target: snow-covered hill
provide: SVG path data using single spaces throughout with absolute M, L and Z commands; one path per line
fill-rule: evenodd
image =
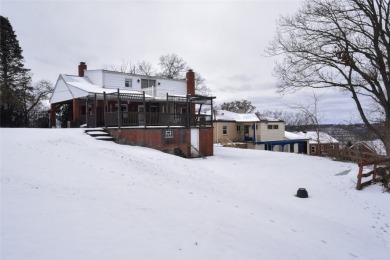
M 184 159 L 146 148 L 120 145 L 110 142 L 98 141 L 88 136 L 80 129 L 1 129 L 1 259 L 247 259 L 390 259 L 390 195 L 382 192 L 380 185 L 368 187 L 361 191 L 354 190 L 358 166 L 309 156 L 284 153 L 215 147 L 215 156 L 204 159 Z M 303 199 L 295 197 L 298 188 L 308 189 L 309 198 Z

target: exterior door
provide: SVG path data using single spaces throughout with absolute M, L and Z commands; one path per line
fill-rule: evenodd
M 199 149 L 199 129 L 195 128 L 192 128 L 191 131 L 191 145 L 197 149 L 198 151 Z

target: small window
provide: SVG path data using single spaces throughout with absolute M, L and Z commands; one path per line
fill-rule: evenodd
M 316 148 L 313 144 L 313 146 L 311 146 L 311 153 L 314 154 L 316 153 Z
M 241 132 L 242 131 L 241 126 L 242 125 L 237 125 L 236 128 L 237 132 Z
M 321 150 L 323 153 L 324 149 L 324 145 L 321 145 Z
M 227 126 L 223 126 L 223 135 L 227 135 Z
M 127 88 L 131 88 L 132 86 L 132 79 L 125 79 L 125 87 Z
M 165 132 L 165 138 L 173 138 L 173 130 L 171 129 L 166 129 Z
M 274 129 L 275 130 L 279 128 L 279 125 L 267 125 L 267 129 L 271 130 Z

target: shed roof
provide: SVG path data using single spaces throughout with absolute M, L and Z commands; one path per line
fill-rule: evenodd
M 309 131 L 305 132 L 295 132 L 295 134 L 297 134 L 301 136 L 310 140 L 309 143 L 311 144 L 315 144 L 319 143 L 317 141 L 318 138 L 317 133 L 316 131 Z M 319 132 L 319 141 L 322 143 L 340 143 L 336 139 L 326 133 L 322 132 Z

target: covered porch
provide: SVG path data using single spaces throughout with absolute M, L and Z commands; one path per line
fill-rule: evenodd
M 51 105 L 51 126 L 56 126 L 55 115 L 56 107 L 59 105 L 67 104 L 72 116 L 70 122 L 71 127 L 135 127 L 164 126 L 168 127 L 177 126 L 189 128 L 198 127 L 212 127 L 212 114 L 208 115 L 200 113 L 205 106 L 212 108 L 214 97 L 210 97 L 197 95 L 175 96 L 166 94 L 166 98 L 158 98 L 139 92 L 128 93 L 130 91 L 120 91 L 119 88 L 116 92 L 89 93 L 84 96 Z

